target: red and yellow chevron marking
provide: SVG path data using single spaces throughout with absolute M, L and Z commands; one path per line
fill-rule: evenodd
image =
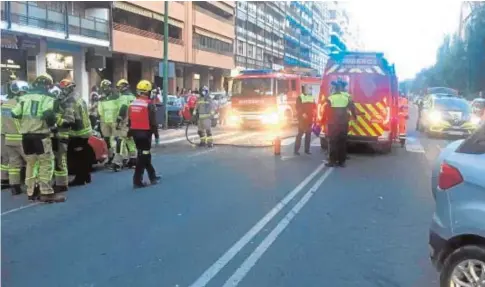
M 358 116 L 356 121 L 351 121 L 349 127 L 349 135 L 364 136 L 373 137 L 377 137 L 382 135 L 384 131 L 384 126 L 382 122 L 386 115 L 386 109 L 382 103 L 368 104 L 355 103 L 356 108 L 362 113 L 366 114 L 364 115 Z

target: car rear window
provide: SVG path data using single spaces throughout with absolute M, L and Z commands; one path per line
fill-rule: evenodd
M 470 105 L 464 100 L 452 98 L 439 98 L 435 100 L 435 108 L 439 109 L 440 110 L 452 110 L 469 111 L 470 109 Z
M 476 131 L 476 132 L 469 137 L 458 147 L 457 151 L 458 153 L 475 154 L 485 154 L 485 123 L 483 123 Z

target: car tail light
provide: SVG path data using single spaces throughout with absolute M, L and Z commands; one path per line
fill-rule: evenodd
M 440 168 L 440 172 L 438 180 L 438 186 L 441 190 L 445 190 L 457 185 L 463 182 L 463 178 L 459 170 L 456 168 L 446 163 L 442 163 Z

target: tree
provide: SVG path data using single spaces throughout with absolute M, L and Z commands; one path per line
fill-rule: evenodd
M 485 90 L 485 5 L 475 5 L 466 30 L 466 36 L 464 40 L 460 38 L 457 34 L 451 36 L 447 35 L 438 49 L 436 55 L 437 59 L 434 66 L 421 70 L 410 83 L 406 84 L 414 94 L 422 92 L 425 88 L 435 86 L 445 86 L 457 89 L 461 93 L 472 98 L 480 91 Z

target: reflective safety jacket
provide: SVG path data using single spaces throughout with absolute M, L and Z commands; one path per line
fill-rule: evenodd
M 21 97 L 16 105 L 12 110 L 12 117 L 19 119 L 19 130 L 21 134 L 31 134 L 50 135 L 50 128 L 54 126 L 56 122 L 56 117 L 54 111 L 54 98 L 45 93 L 39 92 L 32 92 Z
M 403 97 L 399 97 L 399 105 L 400 111 L 399 115 L 402 116 L 407 116 L 408 114 L 408 102 L 407 98 Z
M 105 123 L 116 123 L 118 116 L 120 108 L 120 103 L 119 97 L 118 95 L 113 93 L 109 95 L 102 98 L 101 99 L 98 104 L 98 111 L 100 118 L 100 122 Z
M 325 123 L 327 124 L 330 134 L 334 133 L 343 132 L 347 132 L 348 128 L 349 118 L 349 110 L 355 118 L 357 115 L 356 110 L 354 105 L 349 94 L 345 93 L 337 93 L 333 94 L 327 98 L 325 114 Z
M 197 100 L 196 105 L 193 113 L 198 115 L 199 119 L 207 119 L 209 118 L 214 114 L 212 102 L 209 97 L 205 98 L 206 97 L 202 97 Z
M 130 92 L 125 92 L 121 94 L 119 99 L 120 103 L 120 109 L 118 113 L 118 117 L 117 121 L 121 121 L 126 122 L 127 120 L 127 112 L 128 108 L 133 101 L 136 100 L 136 96 Z
M 316 106 L 313 95 L 308 95 L 302 94 L 297 98 L 295 107 L 297 112 L 298 118 L 300 121 L 303 120 L 309 122 L 311 122 L 313 118 L 315 111 Z M 304 114 L 306 114 L 306 118 L 303 117 Z
M 128 121 L 130 130 L 152 131 L 158 138 L 158 125 L 156 119 L 156 110 L 155 106 L 149 98 L 145 97 L 139 97 L 131 103 L 128 109 Z
M 54 106 L 55 111 L 56 115 L 56 123 L 58 127 L 58 137 L 65 139 L 69 138 L 70 130 L 75 121 L 74 110 L 76 100 L 73 93 L 65 98 L 61 99 L 55 99 Z
M 70 131 L 69 136 L 74 137 L 89 138 L 92 134 L 92 130 L 90 121 L 88 108 L 86 102 L 80 98 L 75 101 L 73 106 L 74 116 L 75 120 Z
M 12 117 L 12 110 L 18 102 L 18 97 L 13 97 L 8 99 L 4 102 L 2 102 L 1 107 L 1 134 L 5 136 L 5 144 L 11 146 L 17 146 L 22 144 L 22 136 L 19 131 L 19 120 Z

